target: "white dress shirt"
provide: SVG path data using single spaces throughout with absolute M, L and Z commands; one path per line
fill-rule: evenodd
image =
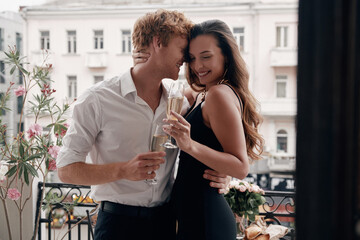
M 72 122 L 63 140 L 63 144 L 57 159 L 57 166 L 62 167 L 77 162 L 84 162 L 96 164 L 103 164 L 117 162 L 125 162 L 130 160 L 140 153 L 149 152 L 151 140 L 157 124 L 162 124 L 162 119 L 166 117 L 166 109 L 169 85 L 170 81 L 162 80 L 163 92 L 159 105 L 154 113 L 145 101 L 137 96 L 137 92 L 129 70 L 121 76 L 96 84 L 79 97 L 74 107 Z M 110 201 L 130 205 L 151 207 L 161 205 L 169 199 L 174 180 L 174 166 L 178 151 L 177 149 L 167 149 L 165 163 L 161 165 L 157 173 L 158 185 L 149 185 L 143 181 L 118 180 L 110 183 L 91 186 L 92 197 L 98 201 Z M 189 108 L 189 103 L 185 99 L 183 108 Z M 89 152 L 91 157 L 86 158 Z

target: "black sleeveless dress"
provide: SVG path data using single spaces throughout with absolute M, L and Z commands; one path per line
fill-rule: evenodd
M 181 151 L 178 171 L 172 194 L 172 203 L 174 207 L 175 214 L 178 221 L 178 229 L 177 240 L 236 240 L 236 225 L 234 216 L 229 206 L 223 196 L 216 189 L 209 186 L 210 181 L 203 178 L 204 170 L 210 168 L 205 165 L 186 153 Z M 195 109 L 191 108 L 186 119 L 191 125 L 191 138 L 196 141 L 218 151 L 224 151 L 212 130 L 205 125 L 202 116 L 202 101 Z

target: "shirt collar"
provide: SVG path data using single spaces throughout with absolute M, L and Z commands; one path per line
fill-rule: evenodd
M 136 95 L 136 91 L 137 91 L 133 80 L 131 74 L 131 67 L 128 71 L 123 74 L 120 80 L 121 82 L 121 94 L 124 98 L 125 96 L 131 93 L 135 93 Z
M 121 94 L 124 98 L 125 97 L 129 94 L 134 93 L 136 97 L 137 93 L 137 90 L 135 86 L 134 82 L 132 78 L 131 71 L 131 67 L 129 70 L 122 75 L 120 80 L 121 82 Z M 173 80 L 169 79 L 163 79 L 162 82 L 162 87 L 163 89 L 162 96 L 165 100 L 166 99 L 168 98 L 168 94 L 170 86 L 170 85 Z

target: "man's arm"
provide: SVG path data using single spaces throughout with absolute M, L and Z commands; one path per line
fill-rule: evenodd
M 149 179 L 153 179 L 155 175 L 154 171 L 158 169 L 160 164 L 164 163 L 165 152 L 147 152 L 149 153 L 139 154 L 128 162 L 120 162 L 105 164 L 90 164 L 82 162 L 78 162 L 67 165 L 58 169 L 58 173 L 60 180 L 67 183 L 83 185 L 97 185 L 124 179 L 135 181 Z M 147 173 L 151 171 L 151 175 Z

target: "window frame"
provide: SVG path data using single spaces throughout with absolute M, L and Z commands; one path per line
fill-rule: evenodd
M 276 152 L 283 152 L 287 153 L 288 151 L 288 139 L 289 141 L 288 135 L 288 131 L 287 131 L 284 129 L 279 129 L 276 133 Z M 280 144 L 284 144 L 279 141 L 279 139 L 281 139 L 285 140 L 285 150 L 281 149 Z
M 94 45 L 93 45 L 95 50 L 100 50 L 104 49 L 104 31 L 100 29 L 96 30 L 93 30 L 93 35 L 94 33 L 93 37 Z M 96 34 L 99 33 L 100 33 L 101 31 L 101 34 Z
M 51 45 L 50 44 L 50 31 L 48 30 L 41 30 L 40 33 L 40 49 L 43 50 L 50 50 Z M 43 33 L 48 33 L 48 35 L 43 35 Z
M 276 42 L 276 48 L 289 48 L 289 25 L 277 25 L 275 29 Z
M 68 93 L 67 95 L 70 99 L 73 98 L 73 99 L 77 97 L 77 76 L 75 75 L 68 75 L 67 77 L 67 81 Z
M 278 99 L 283 99 L 287 98 L 288 94 L 288 75 L 279 74 L 275 76 L 275 97 Z M 278 84 L 281 83 L 285 83 L 285 90 L 284 88 L 285 95 L 284 97 L 280 96 L 279 97 Z
M 94 82 L 94 84 L 96 84 L 102 81 L 104 81 L 104 76 L 102 75 L 95 75 L 93 76 Z M 98 80 L 101 78 L 103 80 Z
M 5 84 L 6 82 L 6 77 L 5 66 L 5 62 L 2 60 L 0 60 L 0 84 Z
M 77 52 L 77 34 L 76 30 L 68 30 L 66 31 L 67 35 L 67 53 L 70 54 L 76 54 Z M 75 34 L 70 34 L 73 33 Z
M 4 49 L 4 41 L 5 29 L 4 28 L 0 28 L 0 51 L 3 51 Z
M 127 29 L 122 29 L 121 32 L 121 53 L 124 54 L 131 54 L 132 52 L 132 45 L 131 30 Z
M 233 34 L 240 51 L 243 52 L 245 51 L 245 27 L 239 26 L 237 27 L 233 27 Z M 237 32 L 235 31 L 239 29 L 241 31 L 242 29 L 242 32 Z M 242 45 L 241 43 L 242 41 Z

